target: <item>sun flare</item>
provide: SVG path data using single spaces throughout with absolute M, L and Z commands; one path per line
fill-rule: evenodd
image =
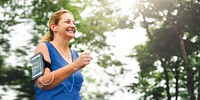
M 137 0 L 118 0 L 119 6 L 120 7 L 123 14 L 129 14 L 134 7 L 135 7 L 136 3 Z

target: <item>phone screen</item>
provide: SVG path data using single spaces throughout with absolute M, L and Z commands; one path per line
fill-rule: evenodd
M 43 58 L 42 53 L 39 53 L 37 54 L 32 57 L 31 57 L 30 61 L 32 66 L 32 80 L 33 80 L 43 75 L 44 71 L 44 62 Z

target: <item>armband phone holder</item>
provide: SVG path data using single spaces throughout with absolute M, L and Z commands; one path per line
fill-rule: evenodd
M 30 58 L 31 67 L 32 71 L 32 80 L 34 80 L 43 75 L 44 73 L 44 65 L 45 67 L 43 56 L 41 52 L 34 55 L 34 56 Z

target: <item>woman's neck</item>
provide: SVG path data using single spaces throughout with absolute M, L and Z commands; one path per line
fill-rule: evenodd
M 70 50 L 68 44 L 59 42 L 60 41 L 53 41 L 51 42 L 61 55 L 68 63 L 71 63 L 72 62 L 72 58 Z
M 52 43 L 59 49 L 63 49 L 63 51 L 68 51 L 69 49 L 68 42 L 66 40 L 65 42 L 60 40 L 53 40 Z

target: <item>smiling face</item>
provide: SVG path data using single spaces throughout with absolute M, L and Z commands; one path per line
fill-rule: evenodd
M 76 28 L 74 18 L 71 14 L 67 13 L 63 13 L 60 17 L 60 19 L 58 23 L 59 24 L 55 26 L 56 28 L 57 33 L 62 37 L 65 38 L 71 39 L 75 36 L 76 30 Z
M 63 40 L 67 40 L 69 41 L 75 36 L 76 28 L 75 24 L 73 23 L 75 22 L 74 19 L 74 18 L 71 12 L 67 10 L 61 10 L 56 12 L 51 16 L 49 23 L 50 33 L 50 34 L 53 38 L 52 40 L 56 39 L 55 38 Z

